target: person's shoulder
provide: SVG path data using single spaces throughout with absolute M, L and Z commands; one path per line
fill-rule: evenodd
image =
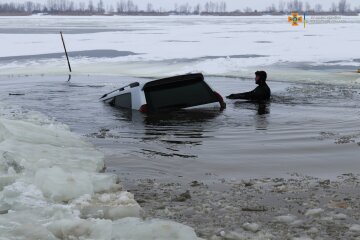
M 266 82 L 264 83 L 264 87 L 269 88 L 270 90 L 270 88 Z
M 265 81 L 264 83 L 263 83 L 257 87 L 261 88 L 269 88 L 269 87 Z

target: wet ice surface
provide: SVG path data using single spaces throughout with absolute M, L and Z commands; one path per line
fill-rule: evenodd
M 98 101 L 99 97 L 110 90 L 133 81 L 146 81 L 148 79 L 120 77 L 92 76 L 74 76 L 69 83 L 66 77 L 31 76 L 22 78 L 12 77 L 1 77 L 1 101 L 9 104 L 20 105 L 27 109 L 38 111 L 70 126 L 72 130 L 85 137 L 105 153 L 107 169 L 128 178 L 152 178 L 205 180 L 209 173 L 220 177 L 241 179 L 250 177 L 273 176 L 283 176 L 287 173 L 296 172 L 330 178 L 346 172 L 359 170 L 358 157 L 360 137 L 359 112 L 359 90 L 357 86 L 282 83 L 269 81 L 273 94 L 272 101 L 266 105 L 240 101 L 227 100 L 227 109 L 223 111 L 198 111 L 190 112 L 184 111 L 153 115 L 143 115 L 136 111 L 126 111 L 108 106 Z M 236 91 L 243 91 L 254 88 L 253 80 L 215 77 L 206 77 L 209 83 L 224 96 Z
M 86 51 L 73 51 L 68 54 L 69 58 L 82 58 L 80 57 L 87 58 L 112 58 L 124 56 L 135 55 L 136 53 L 131 52 L 127 51 L 105 50 L 90 50 Z M 21 61 L 26 63 L 27 62 L 25 61 L 41 59 L 40 60 L 63 58 L 64 54 L 63 52 L 59 53 L 52 53 L 44 54 L 30 55 L 18 56 L 4 57 L 0 57 L 0 62 L 4 63 L 14 61 L 18 62 Z

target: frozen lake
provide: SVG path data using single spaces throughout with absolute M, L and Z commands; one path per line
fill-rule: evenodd
M 154 179 L 176 183 L 193 181 L 210 182 L 215 179 L 238 180 L 256 177 L 283 177 L 292 172 L 332 179 L 342 173 L 359 172 L 358 156 L 360 149 L 360 76 L 356 71 L 359 67 L 360 17 L 341 17 L 341 21 L 325 24 L 308 24 L 306 28 L 290 26 L 286 16 L 270 17 L 65 17 L 32 16 L 28 17 L 0 17 L 0 153 L 0 230 L 2 237 L 26 236 L 39 239 L 59 238 L 86 234 L 93 239 L 129 238 L 140 239 L 156 239 L 159 233 L 163 238 L 196 239 L 193 229 L 173 222 L 157 220 L 140 220 L 140 207 L 131 194 L 121 190 L 117 177 L 126 185 L 128 181 Z M 156 78 L 191 72 L 203 72 L 207 81 L 222 95 L 254 89 L 253 77 L 256 70 L 267 70 L 273 97 L 270 103 L 262 104 L 227 100 L 227 109 L 223 111 L 180 112 L 157 115 L 145 115 L 113 108 L 97 100 L 105 93 L 134 81 L 141 82 Z M 63 31 L 73 70 L 71 82 L 67 82 L 68 71 L 58 31 Z M 105 173 L 97 173 L 105 168 Z
M 271 80 L 298 82 L 355 82 L 359 77 L 348 74 L 358 67 L 360 60 L 356 50 L 359 45 L 360 17 L 342 17 L 329 24 L 308 24 L 306 28 L 290 26 L 286 16 L 238 17 L 92 17 L 57 17 L 34 16 L 30 17 L 0 17 L 0 30 L 2 47 L 0 52 L 1 74 L 63 74 L 68 70 L 63 58 L 57 53 L 63 53 L 62 45 L 60 41 L 59 31 L 63 31 L 70 54 L 74 72 L 78 74 L 96 74 L 151 77 L 157 77 L 196 71 L 200 71 L 211 76 L 250 77 L 257 68 L 263 68 L 269 71 Z M 13 60 L 8 56 L 16 56 Z

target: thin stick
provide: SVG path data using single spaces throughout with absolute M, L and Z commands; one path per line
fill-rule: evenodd
M 65 52 L 65 53 L 67 60 L 69 71 L 72 72 L 70 64 L 68 55 L 65 44 L 63 36 L 61 30 L 60 33 L 63 45 Z

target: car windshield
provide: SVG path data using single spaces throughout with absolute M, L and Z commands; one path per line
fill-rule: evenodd
M 218 101 L 215 94 L 203 79 L 202 75 L 195 75 L 190 77 L 188 76 L 181 76 L 173 78 L 165 79 L 154 81 L 145 85 L 144 89 L 148 107 L 152 111 L 159 111 L 173 109 L 177 109 L 201 105 L 216 102 Z

